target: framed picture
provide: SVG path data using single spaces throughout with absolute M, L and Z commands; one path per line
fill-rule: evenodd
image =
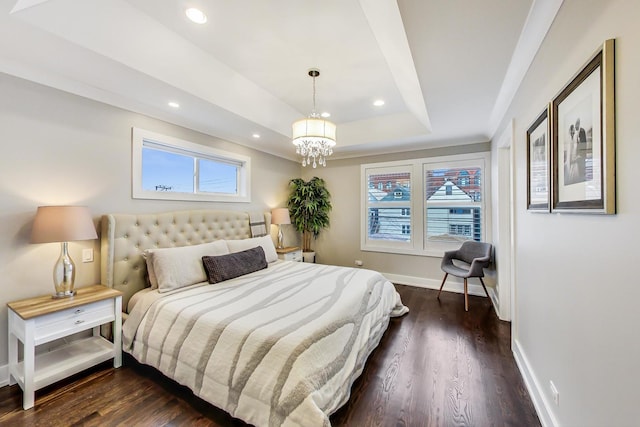
M 605 41 L 603 46 L 551 103 L 551 132 L 553 144 L 552 159 L 553 168 L 552 181 L 552 211 L 606 214 L 615 214 L 615 124 L 614 73 L 614 39 Z
M 532 211 L 545 212 L 550 212 L 550 192 L 551 188 L 550 171 L 551 160 L 550 151 L 550 130 L 549 113 L 550 105 L 539 116 L 530 127 L 527 131 L 526 135 L 527 143 L 527 209 Z

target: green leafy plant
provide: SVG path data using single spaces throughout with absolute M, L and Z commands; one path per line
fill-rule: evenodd
M 287 202 L 292 222 L 297 231 L 303 233 L 303 251 L 307 252 L 311 252 L 311 237 L 316 238 L 322 229 L 326 228 L 330 225 L 329 214 L 332 208 L 330 200 L 330 194 L 326 187 L 324 179 L 313 177 L 310 181 L 306 182 L 300 178 L 292 179 L 290 183 L 291 192 Z

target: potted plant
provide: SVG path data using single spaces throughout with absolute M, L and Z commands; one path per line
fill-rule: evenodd
M 306 182 L 302 179 L 298 178 L 290 180 L 291 193 L 287 202 L 292 223 L 298 232 L 303 232 L 303 254 L 305 262 L 313 262 L 315 258 L 315 253 L 311 249 L 311 237 L 316 238 L 321 230 L 329 226 L 329 213 L 332 208 L 330 200 L 330 194 L 326 187 L 324 179 L 313 177 L 310 181 Z

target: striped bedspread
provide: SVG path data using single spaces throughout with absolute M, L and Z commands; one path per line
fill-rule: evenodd
M 155 367 L 167 376 L 188 387 L 197 395 L 234 416 L 257 426 L 330 426 L 329 416 L 347 401 L 352 383 L 361 373 L 367 357 L 378 344 L 388 325 L 390 316 L 399 316 L 407 312 L 392 284 L 380 274 L 370 270 L 292 262 L 275 262 L 266 269 L 214 285 L 200 284 L 166 293 L 148 292 L 134 307 L 123 327 L 123 347 L 139 361 Z

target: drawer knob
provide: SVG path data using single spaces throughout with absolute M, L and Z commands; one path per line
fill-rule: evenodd
M 84 323 L 84 320 L 79 320 L 75 321 L 75 323 L 76 325 Z
M 75 314 L 79 314 L 85 311 L 82 309 L 77 309 L 76 311 L 75 309 Z

